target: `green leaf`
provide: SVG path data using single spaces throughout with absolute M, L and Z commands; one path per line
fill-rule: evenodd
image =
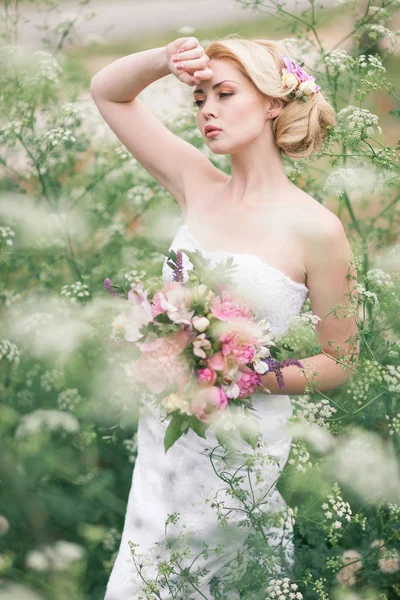
M 181 415 L 173 415 L 166 431 L 164 438 L 164 445 L 165 453 L 167 453 L 168 449 L 172 447 L 175 442 L 182 436 L 184 432 L 182 429 L 182 422 L 183 420 Z
M 193 416 L 190 421 L 190 425 L 193 430 L 196 434 L 204 439 L 206 439 L 206 435 L 205 433 L 209 426 L 209 425 L 200 421 L 200 420 Z
M 246 428 L 241 428 L 240 431 L 241 436 L 244 441 L 245 441 L 254 449 L 257 447 L 257 443 L 260 435 L 260 432 L 253 431 L 255 430 L 250 431 Z

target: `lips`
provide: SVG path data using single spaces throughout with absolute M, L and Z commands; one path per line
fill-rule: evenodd
M 206 135 L 207 134 L 211 131 L 223 131 L 219 128 L 214 126 L 207 125 L 209 126 L 206 126 L 204 131 Z

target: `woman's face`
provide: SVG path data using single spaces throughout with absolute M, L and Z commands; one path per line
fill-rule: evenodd
M 265 127 L 267 104 L 267 98 L 260 93 L 250 80 L 241 73 L 234 64 L 226 60 L 211 59 L 207 65 L 213 72 L 212 78 L 197 84 L 194 90 L 194 100 L 197 104 L 196 122 L 207 144 L 215 154 L 231 154 L 259 137 Z M 204 132 L 206 125 L 212 125 L 221 129 L 218 134 L 208 137 Z M 212 87 L 221 83 L 216 89 Z

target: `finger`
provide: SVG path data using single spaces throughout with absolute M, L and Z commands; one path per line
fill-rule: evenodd
M 176 64 L 176 68 L 181 71 L 186 70 L 190 72 L 200 71 L 207 67 L 208 63 L 208 57 L 204 57 L 187 61 L 177 62 Z
M 199 41 L 194 37 L 188 37 L 179 49 L 178 52 L 181 52 L 192 49 L 199 45 Z
M 213 75 L 213 71 L 209 68 L 205 68 L 205 69 L 197 71 L 195 71 L 193 75 L 194 79 L 199 80 L 207 80 L 211 79 Z

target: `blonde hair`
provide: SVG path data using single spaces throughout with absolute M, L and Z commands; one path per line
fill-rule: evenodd
M 261 38 L 249 39 L 243 38 L 237 34 L 231 34 L 210 43 L 205 50 L 210 59 L 229 60 L 252 82 L 261 93 L 270 97 L 281 99 L 285 104 L 277 117 L 272 120 L 272 131 L 277 146 L 285 155 L 296 159 L 306 157 L 318 151 L 329 132 L 329 128 L 336 124 L 335 112 L 333 108 L 326 100 L 321 91 L 310 95 L 307 102 L 300 99 L 290 99 L 286 96 L 296 88 L 296 83 L 289 88 L 281 81 L 282 70 L 285 66 L 283 56 L 288 54 L 284 45 L 278 42 Z

